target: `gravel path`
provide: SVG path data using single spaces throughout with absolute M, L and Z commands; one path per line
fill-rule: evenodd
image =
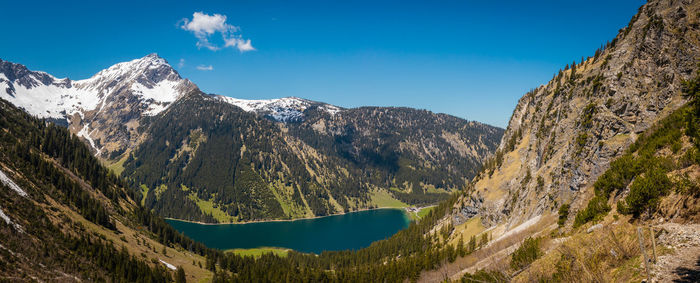
M 661 228 L 665 231 L 659 235 L 657 244 L 675 251 L 657 258 L 657 263 L 652 266 L 653 282 L 700 282 L 700 224 L 688 224 L 666 223 L 655 226 Z

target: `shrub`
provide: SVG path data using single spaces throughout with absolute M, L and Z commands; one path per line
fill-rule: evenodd
M 700 186 L 689 178 L 687 174 L 683 174 L 685 175 L 680 176 L 673 180 L 674 185 L 677 193 L 690 195 L 694 197 L 700 196 Z
M 599 219 L 606 215 L 611 209 L 607 202 L 608 196 L 598 195 L 591 199 L 588 204 L 587 207 L 577 213 L 574 223 L 574 228 L 578 227 L 590 221 Z
M 640 165 L 631 154 L 626 154 L 611 163 L 610 167 L 594 184 L 596 195 L 603 195 L 607 197 L 613 192 L 624 189 L 638 173 L 640 170 Z
M 467 273 L 461 278 L 461 282 L 466 283 L 489 282 L 509 282 L 508 277 L 502 273 L 497 271 L 491 271 L 479 270 L 473 274 Z
M 584 147 L 587 141 L 588 137 L 587 133 L 583 132 L 584 133 L 580 133 L 578 137 L 577 136 L 576 141 L 579 147 Z
M 637 178 L 631 185 L 629 194 L 625 199 L 618 202 L 618 212 L 625 214 L 631 214 L 635 217 L 637 217 L 643 212 L 648 209 L 652 213 L 658 205 L 660 198 L 668 193 L 673 184 L 669 178 L 666 175 L 663 169 L 657 167 L 647 171 L 643 176 Z
M 589 129 L 592 125 L 592 120 L 593 116 L 596 112 L 596 104 L 594 103 L 590 103 L 583 109 L 582 114 L 580 120 L 580 125 L 585 129 Z
M 526 168 L 526 174 L 521 183 L 522 186 L 526 186 L 530 181 L 532 177 L 531 172 L 529 168 L 530 167 Z
M 557 222 L 559 226 L 559 227 L 563 226 L 568 218 L 570 205 L 568 204 L 564 204 L 562 205 L 561 205 L 558 211 L 559 217 Z
M 511 267 L 516 270 L 524 268 L 534 261 L 541 255 L 540 248 L 540 238 L 535 238 L 527 237 L 523 242 L 521 246 L 516 250 L 515 250 L 511 256 Z

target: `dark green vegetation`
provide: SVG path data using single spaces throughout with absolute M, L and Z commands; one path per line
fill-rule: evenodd
M 387 238 L 399 231 L 408 227 L 410 220 L 404 209 L 375 209 L 317 218 L 288 221 L 273 221 L 244 224 L 225 224 L 215 225 L 203 224 L 173 220 L 166 220 L 174 228 L 191 238 L 203 243 L 208 247 L 224 250 L 235 249 L 248 249 L 262 247 L 276 247 L 292 249 L 296 251 L 319 253 L 323 251 L 356 250 L 369 246 L 372 242 Z
M 558 219 L 557 223 L 560 227 L 564 225 L 568 218 L 569 214 L 570 205 L 568 204 L 562 204 L 558 210 Z
M 509 278 L 505 275 L 497 271 L 491 271 L 479 270 L 473 274 L 467 273 L 461 278 L 461 282 L 466 283 L 472 283 L 493 282 L 509 282 Z
M 584 209 L 578 212 L 575 219 L 574 227 L 602 218 L 611 210 L 608 200 L 611 194 L 619 194 L 629 186 L 629 192 L 627 196 L 617 202 L 617 210 L 623 214 L 630 214 L 637 217 L 645 213 L 650 214 L 655 212 L 661 197 L 666 195 L 675 187 L 679 193 L 698 195 L 697 186 L 683 175 L 677 180 L 673 180 L 667 176 L 669 172 L 687 167 L 693 164 L 700 164 L 699 129 L 700 123 L 700 73 L 695 78 L 684 83 L 683 93 L 689 100 L 689 104 L 674 112 L 641 135 L 634 144 L 630 146 L 626 153 L 611 163 L 610 168 L 594 183 L 595 195 Z M 686 149 L 680 158 L 665 157 L 658 154 L 660 150 L 667 148 L 674 155 L 681 154 L 683 136 L 687 137 L 693 145 Z
M 392 282 L 418 278 L 421 271 L 436 268 L 443 262 L 455 259 L 467 247 L 454 247 L 443 242 L 442 235 L 450 231 L 430 232 L 439 220 L 449 212 L 457 199 L 456 195 L 435 208 L 418 223 L 411 223 L 409 227 L 384 240 L 373 243 L 367 248 L 356 251 L 323 252 L 319 256 L 290 251 L 285 258 L 266 253 L 258 258 L 241 256 L 207 248 L 177 232 L 160 217 L 133 202 L 134 190 L 125 188 L 119 179 L 109 175 L 96 159 L 89 154 L 63 158 L 58 151 L 51 151 L 52 144 L 60 144 L 63 150 L 76 153 L 87 150 L 85 145 L 79 142 L 64 129 L 31 117 L 4 101 L 0 101 L 1 150 L 0 164 L 13 168 L 13 174 L 19 185 L 29 192 L 29 197 L 23 197 L 4 187 L 0 191 L 0 207 L 24 230 L 20 231 L 0 220 L 0 240 L 4 248 L 0 248 L 0 269 L 4 276 L 22 277 L 33 273 L 42 278 L 55 278 L 55 269 L 90 281 L 151 282 L 172 281 L 174 277 L 181 279 L 180 272 L 170 272 L 157 262 L 151 263 L 115 246 L 111 240 L 106 240 L 77 222 L 55 223 L 53 214 L 58 213 L 49 203 L 49 195 L 63 202 L 70 209 L 80 212 L 81 198 L 69 198 L 69 192 L 57 187 L 60 179 L 69 177 L 74 182 L 85 180 L 97 180 L 95 189 L 85 183 L 75 188 L 91 192 L 86 198 L 98 203 L 95 210 L 105 212 L 107 217 L 90 217 L 102 213 L 88 210 L 81 214 L 91 221 L 109 228 L 117 221 L 138 229 L 164 245 L 207 256 L 203 266 L 215 272 L 214 282 L 279 282 L 287 280 L 296 281 L 381 281 Z M 53 169 L 38 169 L 31 158 L 42 157 Z M 66 174 L 51 175 L 56 169 Z M 34 261 L 22 260 L 26 257 L 38 259 Z M 79 168 L 93 168 L 85 171 Z
M 118 250 L 112 243 L 86 231 L 81 224 L 56 225 L 41 207 L 45 205 L 51 207 L 48 196 L 77 212 L 88 220 L 109 229 L 114 229 L 114 221 L 109 217 L 125 213 L 118 204 L 126 200 L 129 191 L 124 189 L 120 180 L 109 173 L 90 153 L 83 143 L 65 129 L 31 117 L 3 100 L 0 100 L 0 164 L 3 169 L 10 167 L 24 177 L 18 184 L 29 194 L 24 198 L 4 185 L 0 185 L 0 206 L 20 228 L 0 220 L 0 241 L 2 245 L 0 252 L 0 274 L 21 280 L 29 280 L 27 271 L 32 271 L 42 277 L 55 277 L 57 270 L 97 281 L 140 282 L 166 282 L 171 280 L 170 274 L 162 267 L 154 267 L 130 255 L 124 250 Z M 101 197 L 97 196 L 78 180 L 84 180 L 91 185 Z M 34 260 L 25 261 L 26 257 Z M 82 177 L 77 180 L 74 175 Z
M 513 252 L 511 256 L 511 261 L 510 266 L 515 270 L 519 270 L 524 268 L 537 259 L 542 253 L 540 250 L 540 238 L 533 238 L 527 237 L 523 242 L 518 249 Z
M 344 110 L 331 117 L 329 113 L 312 107 L 306 110 L 304 121 L 281 123 L 268 120 L 197 92 L 194 92 L 178 101 L 162 114 L 145 121 L 140 129 L 148 138 L 127 156 L 122 175 L 135 187 L 143 185 L 147 188 L 144 204 L 162 216 L 180 219 L 210 222 L 284 219 L 327 215 L 378 206 L 371 199 L 372 192 L 378 189 L 386 190 L 392 197 L 409 204 L 427 204 L 446 199 L 451 191 L 463 189 L 479 167 L 483 157 L 495 150 L 503 130 L 447 115 L 404 108 L 382 108 L 370 107 Z M 423 144 L 432 144 L 431 148 L 423 148 Z

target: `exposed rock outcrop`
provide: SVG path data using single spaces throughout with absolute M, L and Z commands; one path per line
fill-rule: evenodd
M 664 1 L 651 1 L 640 8 L 627 27 L 622 29 L 616 37 L 593 56 L 572 64 L 553 78 L 548 84 L 535 88 L 520 99 L 514 111 L 496 154 L 484 171 L 475 179 L 473 195 L 484 199 L 483 203 L 471 202 L 480 212 L 482 221 L 488 226 L 503 223 L 510 226 L 546 212 L 555 211 L 562 203 L 571 203 L 576 210 L 587 197 L 589 190 L 596 178 L 606 170 L 613 159 L 621 154 L 636 139 L 638 134 L 685 103 L 681 93 L 681 82 L 690 78 L 696 69 L 700 55 L 698 11 L 700 7 L 698 1 Z

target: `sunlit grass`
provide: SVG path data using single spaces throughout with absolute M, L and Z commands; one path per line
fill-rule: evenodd
M 288 255 L 289 249 L 282 248 L 268 247 L 259 247 L 261 248 L 243 249 L 230 249 L 225 252 L 230 252 L 236 254 L 240 256 L 252 256 L 256 258 L 268 253 L 272 253 L 276 255 L 281 257 L 285 257 Z

